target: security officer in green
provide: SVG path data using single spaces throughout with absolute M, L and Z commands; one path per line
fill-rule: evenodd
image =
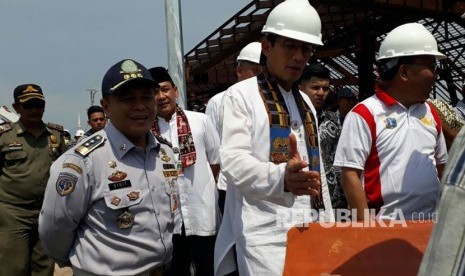
M 45 99 L 41 87 L 34 84 L 25 84 L 17 87 L 14 91 L 14 102 L 13 107 L 20 116 L 19 122 L 13 123 L 7 123 L 0 125 L 0 275 L 53 275 L 54 265 L 52 260 L 43 253 L 38 234 L 38 220 L 51 165 L 65 150 L 65 144 L 61 135 L 62 127 L 54 124 L 45 124 L 42 120 L 45 107 Z

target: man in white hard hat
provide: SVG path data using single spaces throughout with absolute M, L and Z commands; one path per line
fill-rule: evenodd
M 236 74 L 238 78 L 238 82 L 257 75 L 261 68 L 260 63 L 261 47 L 261 43 L 257 42 L 251 42 L 244 47 L 240 52 L 236 60 L 237 64 L 236 69 Z M 222 108 L 221 104 L 226 91 L 217 94 L 210 99 L 206 107 L 205 114 L 210 117 L 219 134 L 221 134 L 222 122 Z M 217 186 L 219 194 L 218 204 L 222 213 L 224 208 L 226 188 L 225 178 L 221 173 L 218 177 Z
M 225 211 L 215 247 L 215 275 L 223 275 L 233 272 L 237 266 L 239 275 L 282 275 L 284 264 L 288 229 L 296 223 L 304 224 L 316 219 L 316 212 L 311 212 L 316 203 L 331 211 L 331 205 L 325 179 L 324 171 L 320 165 L 321 154 L 319 149 L 316 112 L 309 98 L 303 92 L 299 91 L 297 82 L 312 54 L 314 45 L 322 45 L 321 36 L 321 21 L 315 9 L 305 0 L 288 0 L 276 6 L 269 15 L 262 32 L 265 36 L 262 42 L 263 68 L 262 73 L 231 86 L 227 91 L 223 100 L 223 112 L 222 143 L 220 150 L 222 173 L 226 176 L 227 188 Z
M 433 36 L 423 25 L 416 23 L 408 23 L 395 28 L 386 36 L 379 49 L 378 66 L 380 81 L 375 89 L 375 94 L 353 108 L 346 116 L 336 153 L 334 165 L 342 168 L 342 184 L 350 207 L 356 209 L 357 220 L 367 219 L 369 207 L 371 213 L 368 217 L 373 217 L 373 213 L 380 219 L 398 219 L 417 220 L 430 218 L 435 211 L 440 189 L 439 179 L 447 158 L 447 151 L 439 117 L 435 109 L 426 102 L 435 83 L 437 60 L 446 58 L 438 50 L 437 43 Z
M 79 129 L 76 131 L 76 132 L 74 137 L 77 142 L 82 136 L 83 136 L 85 132 L 83 130 Z
M 249 78 L 257 75 L 260 70 L 260 66 L 261 42 L 253 42 L 246 45 L 240 52 L 236 60 L 237 64 L 236 69 L 236 74 L 238 78 L 238 82 Z M 219 133 L 221 132 L 220 125 L 220 109 L 222 100 L 224 95 L 226 91 L 222 91 L 224 92 L 219 93 L 214 96 L 208 101 L 206 109 L 205 114 L 209 116 L 214 124 Z

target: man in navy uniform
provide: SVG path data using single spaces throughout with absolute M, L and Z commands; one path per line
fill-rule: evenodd
M 102 97 L 101 104 L 109 119 L 106 128 L 70 150 L 54 163 L 51 169 L 51 176 L 47 186 L 43 207 L 39 221 L 39 232 L 43 242 L 45 252 L 61 265 L 72 265 L 74 275 L 162 275 L 171 261 L 172 247 L 173 217 L 178 213 L 178 202 L 177 173 L 171 148 L 160 138 L 155 137 L 150 131 L 156 116 L 155 92 L 159 89 L 159 85 L 152 79 L 148 70 L 140 64 L 130 59 L 126 59 L 115 64 L 106 73 L 102 82 Z

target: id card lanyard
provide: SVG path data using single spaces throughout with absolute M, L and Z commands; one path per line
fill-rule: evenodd
M 173 151 L 175 159 L 175 165 L 178 172 L 178 176 L 183 176 L 183 172 L 181 158 L 180 145 L 179 147 L 178 134 L 176 116 L 174 120 L 170 120 L 169 125 L 169 130 L 170 140 L 172 144 L 173 148 Z

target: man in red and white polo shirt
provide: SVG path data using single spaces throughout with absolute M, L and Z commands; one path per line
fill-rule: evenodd
M 408 23 L 393 29 L 386 37 L 380 47 L 378 60 L 380 81 L 377 85 L 374 95 L 354 107 L 345 120 L 336 153 L 334 166 L 342 168 L 342 185 L 350 207 L 357 210 L 357 220 L 363 220 L 366 208 L 375 209 L 380 218 L 417 220 L 431 217 L 436 208 L 440 189 L 439 178 L 447 158 L 447 151 L 439 117 L 435 110 L 426 103 L 436 79 L 436 60 L 446 58 L 437 49 L 437 43 L 433 36 L 423 25 L 416 23 Z

